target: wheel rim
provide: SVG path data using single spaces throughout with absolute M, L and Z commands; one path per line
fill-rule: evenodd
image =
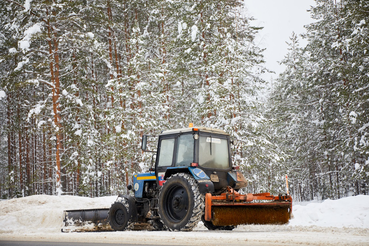
M 125 215 L 123 211 L 124 210 L 118 209 L 115 214 L 115 220 L 118 225 L 123 225 L 125 222 Z
M 188 212 L 189 206 L 189 197 L 187 192 L 185 188 L 181 186 L 173 186 L 168 192 L 165 200 L 165 204 L 166 212 L 168 216 L 172 221 L 177 222 L 178 222 L 185 218 Z

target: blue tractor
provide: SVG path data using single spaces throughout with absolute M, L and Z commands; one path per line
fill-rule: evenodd
M 71 225 L 83 226 L 87 224 L 94 224 L 93 230 L 103 230 L 107 229 L 119 231 L 129 229 L 143 229 L 181 231 L 191 231 L 201 220 L 209 230 L 221 229 L 230 230 L 240 224 L 283 224 L 289 221 L 292 208 L 292 199 L 288 194 L 275 196 L 268 193 L 254 194 L 242 194 L 238 191 L 247 185 L 245 178 L 237 168 L 232 166 L 230 136 L 222 130 L 202 127 L 191 127 L 187 128 L 164 131 L 158 136 L 157 151 L 149 151 L 147 145 L 149 136 L 145 135 L 142 138 L 142 150 L 152 152 L 156 155 L 154 167 L 150 168 L 148 173 L 133 174 L 133 184 L 126 187 L 134 192 L 134 196 L 128 195 L 119 195 L 116 201 L 111 205 L 110 209 L 71 210 L 65 212 L 64 219 L 65 225 L 64 229 Z

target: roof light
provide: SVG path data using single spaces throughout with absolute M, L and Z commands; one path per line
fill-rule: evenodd
M 197 163 L 191 163 L 190 166 L 193 167 L 198 167 L 200 165 Z
M 193 123 L 189 123 L 189 128 L 191 128 L 195 125 Z

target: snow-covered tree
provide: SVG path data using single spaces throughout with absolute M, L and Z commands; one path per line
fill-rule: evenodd
M 367 131 L 368 118 L 367 89 L 368 80 L 367 71 L 367 40 L 362 36 L 367 34 L 368 15 L 365 14 L 369 5 L 364 1 L 344 1 L 316 0 L 316 6 L 311 9 L 312 16 L 316 21 L 306 26 L 307 33 L 302 36 L 309 42 L 303 49 L 296 48 L 296 38 L 292 38 L 289 53 L 283 62 L 286 66 L 285 72 L 281 74 L 272 100 L 276 122 L 276 137 L 291 157 L 285 162 L 291 173 L 292 183 L 295 194 L 301 199 L 328 198 L 339 198 L 345 195 L 367 193 L 368 170 Z
M 1 115 L 5 122 L 1 129 L 1 139 L 7 142 L 6 161 L 1 160 L 1 171 L 2 193 L 9 197 L 39 193 L 54 194 L 66 193 L 93 196 L 124 192 L 132 173 L 147 170 L 150 158 L 139 150 L 142 133 L 157 134 L 162 130 L 187 126 L 189 122 L 205 126 L 223 128 L 238 139 L 235 149 L 235 161 L 252 180 L 262 179 L 269 175 L 262 172 L 278 159 L 277 149 L 265 132 L 267 120 L 261 114 L 262 107 L 257 92 L 264 82 L 259 75 L 264 72 L 262 52 L 253 41 L 258 29 L 250 25 L 250 19 L 241 15 L 242 2 L 238 0 L 226 1 L 127 1 L 105 0 L 59 1 L 7 1 L 1 4 L 1 54 L 0 63 L 1 89 L 7 94 L 0 107 L 5 110 Z

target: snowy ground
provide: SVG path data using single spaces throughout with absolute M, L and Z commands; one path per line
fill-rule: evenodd
M 71 233 L 61 233 L 62 217 L 63 210 L 70 209 L 109 207 L 116 197 L 90 198 L 67 196 L 52 196 L 40 195 L 22 198 L 0 201 L 0 240 L 56 241 L 75 242 L 116 243 L 125 243 L 155 245 L 270 245 L 369 245 L 369 196 L 360 196 L 345 198 L 338 200 L 327 200 L 321 203 L 294 204 L 293 211 L 294 217 L 288 225 L 279 226 L 271 225 L 258 225 L 238 226 L 234 231 L 208 231 L 200 222 L 193 232 L 142 231 Z

